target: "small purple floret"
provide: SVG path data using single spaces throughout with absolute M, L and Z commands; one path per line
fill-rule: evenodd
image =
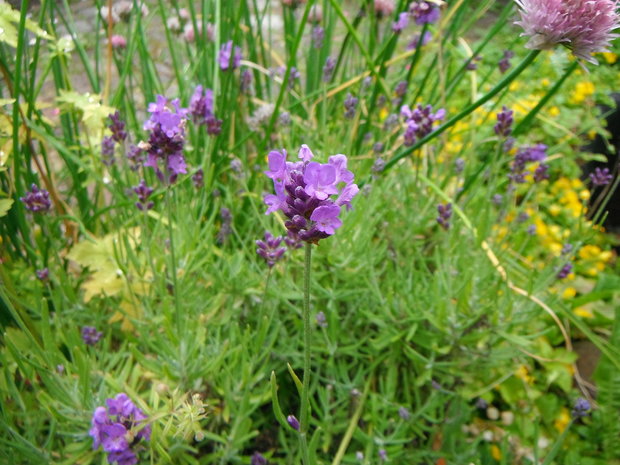
M 94 346 L 102 337 L 103 333 L 99 331 L 94 327 L 90 326 L 84 326 L 81 331 L 82 338 L 84 342 L 88 345 Z
M 20 198 L 26 209 L 33 212 L 38 213 L 46 212 L 51 208 L 50 195 L 48 191 L 44 189 L 40 189 L 34 182 L 31 186 L 31 190 L 27 192 L 25 196 Z

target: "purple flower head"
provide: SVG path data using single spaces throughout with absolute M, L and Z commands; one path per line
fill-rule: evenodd
M 192 181 L 194 185 L 195 188 L 198 189 L 202 188 L 204 185 L 204 173 L 202 168 L 200 168 L 192 177 Z
M 545 160 L 546 156 L 546 146 L 543 144 L 537 144 L 536 146 L 526 147 L 519 150 L 516 155 L 511 165 L 511 172 L 508 177 L 513 183 L 525 183 L 525 172 L 526 164 L 530 162 L 541 162 Z M 536 181 L 548 178 L 546 165 L 542 164 L 539 166 L 540 170 L 535 178 Z M 544 168 L 540 168 L 540 166 L 545 166 Z
M 228 238 L 233 232 L 232 227 L 232 214 L 228 208 L 223 207 L 220 211 L 221 224 L 216 239 L 218 244 L 225 244 Z
M 33 212 L 38 213 L 46 212 L 51 208 L 51 204 L 49 196 L 49 192 L 44 189 L 39 189 L 37 185 L 33 183 L 31 186 L 31 190 L 27 192 L 25 196 L 20 198 L 26 209 Z
M 257 247 L 256 251 L 258 255 L 265 259 L 269 268 L 273 267 L 277 261 L 281 259 L 286 251 L 286 248 L 280 246 L 283 240 L 282 236 L 275 237 L 269 232 L 265 232 L 264 240 L 256 240 Z
M 38 279 L 43 282 L 48 281 L 49 277 L 49 270 L 48 268 L 44 268 L 39 270 L 38 271 L 37 269 L 35 273 Z
M 430 24 L 435 23 L 439 19 L 440 13 L 438 6 L 430 2 L 426 1 L 418 1 L 412 3 L 409 8 L 409 12 L 415 22 L 419 25 Z
M 185 160 L 183 154 L 183 148 L 185 140 L 185 126 L 188 110 L 180 108 L 178 99 L 172 100 L 169 106 L 166 97 L 158 95 L 156 103 L 149 104 L 148 110 L 152 116 L 144 123 L 144 129 L 150 132 L 148 143 L 143 145 L 147 153 L 147 159 L 143 166 L 152 167 L 160 180 L 165 181 L 166 179 L 159 165 L 163 163 L 168 176 L 168 182 L 173 183 L 179 174 L 183 174 L 187 172 Z
M 253 75 L 251 70 L 246 68 L 241 72 L 240 81 L 240 91 L 245 94 L 252 94 L 252 89 Z
M 573 267 L 571 263 L 566 263 L 559 271 L 556 275 L 557 279 L 564 279 L 569 276 L 572 271 Z
M 113 137 L 108 136 L 104 136 L 102 140 L 101 147 L 102 162 L 107 166 L 111 166 L 115 160 L 114 156 L 115 146 L 115 141 Z
M 533 178 L 535 182 L 541 182 L 544 180 L 549 179 L 548 169 L 548 165 L 544 164 L 545 163 L 540 163 L 538 167 L 536 168 L 534 173 Z
M 333 76 L 333 73 L 336 65 L 336 61 L 333 57 L 328 57 L 323 68 L 323 82 L 330 82 Z
M 141 147 L 135 145 L 131 145 L 128 150 L 126 156 L 129 161 L 130 165 L 130 169 L 133 171 L 137 171 L 144 162 L 144 158 L 143 151 Z
M 326 318 L 326 317 L 323 311 L 319 311 L 316 316 L 316 322 L 319 327 L 326 328 L 328 325 Z
M 242 58 L 241 48 L 237 46 L 234 47 L 234 56 L 233 53 L 233 42 L 234 41 L 230 40 L 221 46 L 218 59 L 221 71 L 233 70 L 239 67 L 241 62 Z
M 447 203 L 445 204 L 439 204 L 437 207 L 438 212 L 438 216 L 436 219 L 437 222 L 443 229 L 448 230 L 450 226 L 450 219 L 452 215 L 452 203 Z
M 125 124 L 120 118 L 120 114 L 117 110 L 114 114 L 107 115 L 110 121 L 108 127 L 112 133 L 112 139 L 119 143 L 123 142 L 127 137 L 127 133 L 125 130 Z
M 355 115 L 356 109 L 358 102 L 358 98 L 349 93 L 348 92 L 344 102 L 345 112 L 344 116 L 348 119 L 352 119 Z
M 514 52 L 510 50 L 505 50 L 502 59 L 498 62 L 498 66 L 501 73 L 504 74 L 510 67 L 511 66 L 510 59 L 514 56 Z
M 604 186 L 608 184 L 613 180 L 613 176 L 608 168 L 602 168 L 596 167 L 594 172 L 590 173 L 589 178 L 593 186 Z
M 313 27 L 311 35 L 311 39 L 313 48 L 318 49 L 320 49 L 323 45 L 324 38 L 325 34 L 324 28 L 318 25 L 317 25 Z
M 513 111 L 503 105 L 502 111 L 497 114 L 497 122 L 494 127 L 494 130 L 497 135 L 501 137 L 509 137 L 512 131 L 513 117 Z
M 398 19 L 392 25 L 392 31 L 397 34 L 398 34 L 404 30 L 407 26 L 409 22 L 409 13 L 405 12 L 401 12 L 403 13 L 400 13 Z
M 592 57 L 592 53 L 608 51 L 611 40 L 618 36 L 611 32 L 620 26 L 620 22 L 617 10 L 618 4 L 617 0 L 515 0 L 520 9 L 520 20 L 515 23 L 523 28 L 522 36 L 530 37 L 525 48 L 543 50 L 554 48 L 557 44 L 566 46 L 578 58 L 594 64 L 598 63 L 596 59 Z
M 264 199 L 268 208 L 266 214 L 281 210 L 288 219 L 285 224 L 288 230 L 299 237 L 302 241 L 314 243 L 333 234 L 342 224 L 340 218 L 341 206 L 351 207 L 351 201 L 360 189 L 354 183 L 353 173 L 347 169 L 347 158 L 343 155 L 334 155 L 324 164 L 312 161 L 313 155 L 309 148 L 305 145 L 300 148 L 299 157 L 302 161 L 289 163 L 286 159 L 286 151 L 271 151 L 268 156 L 269 170 L 264 173 L 273 180 L 275 193 L 266 195 Z
M 300 426 L 299 422 L 295 416 L 293 415 L 288 415 L 287 417 L 287 421 L 290 426 L 295 430 L 298 431 L 300 430 Z
M 96 344 L 102 337 L 103 333 L 99 331 L 94 327 L 90 326 L 84 326 L 81 331 L 82 338 L 85 343 L 92 346 Z
M 135 465 L 138 461 L 136 454 L 132 448 L 140 439 L 149 440 L 151 432 L 151 425 L 145 424 L 146 416 L 123 392 L 114 397 L 106 400 L 107 408 L 102 406 L 96 408 L 93 414 L 89 434 L 93 439 L 93 448 L 97 449 L 100 445 L 108 454 L 108 461 L 120 465 Z
M 432 39 L 432 35 L 430 31 L 425 31 L 424 35 L 419 34 L 415 34 L 412 39 L 407 46 L 407 50 L 414 50 L 421 46 L 425 45 Z
M 400 406 L 398 410 L 399 417 L 405 421 L 410 419 L 411 418 L 411 414 L 407 408 L 403 406 Z
M 267 465 L 267 461 L 264 456 L 260 453 L 259 452 L 255 452 L 252 456 L 251 461 L 251 465 Z
M 571 252 L 573 248 L 572 244 L 568 243 L 565 243 L 562 248 L 561 250 L 561 254 L 563 255 L 567 255 Z
M 138 202 L 135 204 L 138 209 L 142 211 L 150 210 L 154 206 L 154 202 L 148 200 L 154 190 L 146 185 L 145 180 L 141 180 L 138 186 L 134 186 L 132 189 L 138 198 Z
M 388 460 L 388 456 L 386 450 L 382 448 L 383 449 L 379 449 L 378 454 L 381 461 L 386 461 Z
M 587 416 L 591 408 L 590 403 L 585 398 L 579 397 L 576 401 L 574 405 L 573 409 L 571 413 L 573 418 L 581 418 Z
M 417 140 L 421 139 L 433 131 L 433 124 L 444 119 L 446 113 L 444 109 L 440 109 L 436 112 L 432 114 L 432 105 L 425 106 L 419 105 L 412 110 L 407 105 L 401 106 L 401 115 L 405 118 L 406 128 L 404 136 L 404 145 L 409 146 L 413 145 Z

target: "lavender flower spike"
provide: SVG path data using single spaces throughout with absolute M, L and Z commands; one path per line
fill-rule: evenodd
M 594 64 L 598 64 L 597 60 L 592 57 L 592 53 L 608 51 L 611 40 L 618 36 L 611 32 L 620 27 L 620 19 L 617 11 L 618 5 L 617 0 L 515 0 L 520 10 L 521 20 L 514 23 L 522 27 L 524 31 L 521 35 L 530 38 L 525 48 L 540 50 L 547 50 L 559 45 L 563 45 L 570 49 L 577 58 Z
M 257 249 L 256 251 L 258 255 L 265 259 L 269 268 L 272 268 L 276 262 L 280 260 L 286 251 L 286 247 L 280 247 L 283 240 L 282 236 L 275 237 L 269 232 L 265 232 L 264 240 L 256 240 Z
M 354 182 L 353 173 L 347 169 L 347 159 L 345 155 L 334 155 L 324 164 L 312 161 L 314 155 L 306 144 L 299 149 L 299 162 L 290 162 L 286 160 L 287 154 L 285 150 L 270 152 L 268 156 L 269 170 L 264 173 L 273 180 L 275 194 L 266 194 L 264 201 L 268 207 L 266 214 L 281 210 L 288 219 L 285 224 L 289 232 L 289 236 L 296 237 L 305 242 L 316 243 L 321 239 L 331 236 L 343 224 L 339 216 L 343 205 L 350 209 L 352 199 L 360 190 Z
M 221 71 L 233 70 L 239 67 L 242 57 L 241 48 L 237 46 L 234 47 L 234 56 L 233 53 L 233 42 L 234 41 L 230 40 L 221 46 L 218 59 Z
M 597 167 L 589 176 L 593 186 L 604 186 L 608 184 L 613 180 L 613 176 L 610 172 L 609 168 L 605 167 L 601 169 L 602 168 Z
M 30 192 L 27 192 L 25 196 L 20 198 L 24 205 L 27 210 L 37 213 L 44 212 L 48 211 L 51 207 L 51 204 L 48 191 L 44 189 L 40 189 L 34 182 L 31 186 Z

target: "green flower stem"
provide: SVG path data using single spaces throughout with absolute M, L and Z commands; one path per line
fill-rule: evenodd
M 524 60 L 508 74 L 492 89 L 486 94 L 473 103 L 432 132 L 423 138 L 419 140 L 413 145 L 404 149 L 389 160 L 385 165 L 384 172 L 390 168 L 403 158 L 411 154 L 420 147 L 438 136 L 488 101 L 509 85 L 515 79 L 533 62 L 540 52 L 539 50 L 533 50 L 523 59 Z
M 165 198 L 168 216 L 167 225 L 170 245 L 171 265 L 171 277 L 173 288 L 173 295 L 175 307 L 175 317 L 177 329 L 177 336 L 180 342 L 183 332 L 183 326 L 182 317 L 179 299 L 179 292 L 176 268 L 176 262 L 174 241 L 172 219 L 172 203 L 171 205 L 172 188 L 169 186 L 166 191 Z
M 576 69 L 578 65 L 577 60 L 567 67 L 567 68 L 562 76 L 537 104 L 526 116 L 526 117 L 517 124 L 512 133 L 513 137 L 516 137 L 529 128 L 532 122 L 538 113 L 558 91 L 566 80 Z
M 312 243 L 306 243 L 305 254 L 304 277 L 303 325 L 304 365 L 303 373 L 302 392 L 300 419 L 300 439 L 302 455 L 302 461 L 304 465 L 310 465 L 308 446 L 307 443 L 307 437 L 309 426 L 309 389 L 310 367 L 310 283 L 311 261 Z

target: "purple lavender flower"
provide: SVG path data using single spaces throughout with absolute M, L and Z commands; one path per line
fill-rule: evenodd
M 326 317 L 323 311 L 319 311 L 316 316 L 316 322 L 318 326 L 322 328 L 326 328 L 328 325 L 326 318 Z
M 264 236 L 264 240 L 256 240 L 255 242 L 257 246 L 256 253 L 260 256 L 265 259 L 269 268 L 273 267 L 283 256 L 286 251 L 286 247 L 280 247 L 283 240 L 282 236 L 274 237 L 270 232 L 266 231 Z
M 440 204 L 437 206 L 438 216 L 436 219 L 437 222 L 443 229 L 448 230 L 450 226 L 450 219 L 452 215 L 452 205 L 450 202 L 445 204 Z
M 330 82 L 333 76 L 334 68 L 335 70 L 336 61 L 333 57 L 328 57 L 323 68 L 323 82 Z
M 398 83 L 395 88 L 394 92 L 397 97 L 404 97 L 406 93 L 407 89 L 407 81 L 403 80 Z
M 399 406 L 398 413 L 400 418 L 406 421 L 410 419 L 411 418 L 411 414 L 407 408 L 403 406 L 401 406 L 400 408 Z
M 295 67 L 291 67 L 288 84 L 289 89 L 293 88 L 295 84 L 295 82 L 299 82 L 301 78 L 301 74 L 297 68 Z
M 500 194 L 496 194 L 492 197 L 492 201 L 494 205 L 499 206 L 503 203 L 503 196 Z
M 594 64 L 598 63 L 596 59 L 592 57 L 592 53 L 608 51 L 611 40 L 618 36 L 610 32 L 620 27 L 620 22 L 617 10 L 618 2 L 613 0 L 516 0 L 521 18 L 516 24 L 521 26 L 524 31 L 521 35 L 530 37 L 525 48 L 541 50 L 551 49 L 557 45 L 565 45 L 578 58 Z
M 514 183 L 525 183 L 525 172 L 526 164 L 530 162 L 542 162 L 546 157 L 546 146 L 543 144 L 538 144 L 535 146 L 522 148 L 522 149 L 518 151 L 511 165 L 511 172 L 508 177 Z M 546 165 L 541 164 L 540 166 L 544 166 L 546 167 L 541 169 L 535 178 L 537 181 L 547 178 L 547 169 Z
M 477 55 L 475 56 L 470 58 L 467 63 L 466 65 L 466 69 L 471 71 L 476 70 L 478 66 L 477 63 L 478 61 L 482 60 L 482 56 L 481 55 Z
M 613 179 L 613 175 L 611 174 L 609 169 L 605 167 L 601 169 L 602 168 L 596 167 L 594 172 L 590 173 L 589 178 L 593 186 L 604 186 L 610 183 Z
M 377 154 L 379 154 L 383 152 L 384 148 L 384 144 L 381 142 L 376 142 L 373 146 L 373 152 Z
M 115 141 L 112 137 L 108 136 L 104 136 L 102 140 L 101 147 L 102 162 L 107 166 L 111 166 L 115 160 L 114 156 L 115 146 Z
M 210 89 L 205 89 L 203 92 L 203 86 L 199 85 L 196 88 L 194 93 L 190 100 L 190 104 L 188 110 L 192 117 L 194 123 L 206 126 L 208 135 L 218 135 L 221 131 L 221 127 L 222 121 L 216 118 L 214 111 L 213 91 Z
M 510 67 L 511 66 L 510 59 L 514 56 L 514 52 L 510 50 L 505 50 L 502 59 L 498 62 L 498 66 L 501 73 L 504 74 Z
M 384 170 L 386 162 L 381 158 L 377 158 L 373 164 L 371 171 L 376 174 L 380 173 Z
M 39 280 L 44 282 L 48 281 L 49 277 L 49 269 L 47 268 L 42 268 L 44 269 L 36 270 L 35 273 L 36 275 Z
M 544 180 L 549 179 L 548 167 L 549 166 L 543 163 L 540 163 L 538 167 L 536 168 L 534 173 L 533 178 L 535 182 L 541 182 Z
M 379 449 L 378 454 L 381 461 L 386 461 L 388 460 L 388 456 L 386 450 L 382 448 L 383 449 Z
M 288 415 L 287 417 L 287 421 L 290 426 L 295 430 L 298 431 L 300 430 L 300 426 L 299 422 L 295 416 L 293 415 Z
M 267 461 L 265 457 L 259 452 L 255 452 L 252 456 L 251 461 L 251 465 L 267 465 Z
M 426 45 L 432 38 L 432 35 L 430 31 L 425 31 L 423 35 L 419 34 L 415 34 L 411 40 L 408 44 L 406 48 L 408 50 L 415 50 L 419 47 Z
M 20 198 L 26 209 L 33 212 L 38 213 L 46 212 L 51 208 L 51 204 L 48 191 L 44 189 L 40 189 L 34 182 L 31 186 L 31 190 L 27 192 L 25 196 Z
M 149 104 L 148 109 L 151 115 L 144 125 L 144 129 L 150 132 L 149 141 L 144 146 L 147 152 L 147 160 L 143 165 L 153 168 L 161 181 L 166 181 L 165 177 L 159 166 L 160 161 L 164 164 L 165 170 L 168 175 L 168 182 L 172 183 L 176 181 L 178 175 L 187 173 L 186 163 L 183 154 L 183 148 L 185 140 L 185 124 L 188 111 L 180 107 L 178 98 L 170 102 L 172 109 L 168 106 L 168 99 L 158 94 L 156 103 Z
M 127 133 L 125 130 L 125 124 L 120 118 L 120 114 L 117 110 L 114 114 L 107 115 L 110 120 L 108 127 L 112 133 L 112 138 L 115 142 L 122 143 L 127 137 Z
M 347 95 L 344 102 L 345 112 L 344 116 L 348 119 L 352 119 L 355 115 L 356 109 L 358 102 L 358 98 L 353 96 L 351 93 L 347 93 Z
M 587 416 L 591 408 L 590 403 L 585 398 L 579 397 L 576 401 L 574 405 L 573 409 L 571 413 L 573 418 L 581 418 Z
M 144 163 L 144 157 L 142 148 L 138 146 L 132 144 L 129 148 L 127 152 L 126 156 L 129 161 L 131 170 L 134 171 L 138 170 L 140 166 Z
M 285 242 L 287 246 L 290 250 L 298 249 L 302 247 L 303 245 L 301 240 L 296 232 L 289 230 L 287 230 L 287 235 L 284 239 Z
M 436 113 L 432 114 L 432 106 L 428 104 L 425 108 L 418 104 L 412 111 L 407 105 L 401 106 L 401 115 L 405 118 L 405 122 L 407 126 L 404 137 L 404 146 L 412 146 L 417 140 L 421 139 L 433 131 L 433 123 L 443 120 L 446 113 L 444 109 L 439 109 Z
M 537 232 L 537 229 L 535 224 L 530 224 L 532 225 L 529 225 L 526 231 L 528 235 L 535 236 Z
M 342 224 L 339 216 L 342 206 L 351 207 L 351 200 L 359 191 L 358 186 L 353 183 L 354 177 L 352 172 L 347 169 L 347 159 L 345 155 L 335 155 L 330 157 L 327 165 L 311 161 L 314 156 L 307 145 L 302 145 L 299 154 L 300 162 L 288 162 L 286 151 L 271 151 L 268 156 L 269 170 L 264 173 L 274 181 L 275 194 L 266 195 L 264 200 L 268 207 L 266 214 L 281 210 L 288 219 L 285 224 L 288 230 L 298 234 L 299 238 L 306 242 L 314 243 L 333 234 Z
M 192 177 L 192 181 L 194 185 L 195 188 L 198 189 L 202 188 L 204 185 L 204 173 L 202 168 L 200 168 Z
M 502 111 L 497 114 L 497 122 L 494 127 L 494 130 L 497 135 L 501 137 L 508 137 L 512 133 L 513 115 L 513 111 L 503 105 Z
M 465 160 L 462 158 L 460 157 L 456 159 L 454 163 L 454 169 L 456 174 L 460 174 L 464 171 L 465 165 Z
M 426 1 L 417 1 L 410 4 L 409 8 L 409 12 L 415 22 L 419 25 L 430 24 L 435 23 L 439 19 L 440 13 L 438 6 L 430 2 Z
M 148 200 L 151 195 L 154 191 L 153 189 L 147 186 L 145 180 L 141 180 L 138 186 L 134 186 L 132 189 L 138 197 L 138 202 L 135 204 L 138 209 L 142 211 L 150 210 L 154 206 L 154 202 Z
M 102 406 L 96 408 L 93 414 L 89 434 L 93 439 L 93 450 L 101 446 L 108 455 L 108 461 L 120 465 L 135 465 L 139 462 L 136 453 L 132 448 L 141 440 L 150 440 L 151 426 L 146 423 L 147 418 L 143 411 L 132 402 L 125 393 L 120 393 L 114 398 L 106 399 L 107 408 Z
M 96 344 L 102 337 L 103 333 L 98 331 L 95 327 L 89 326 L 84 326 L 81 331 L 82 338 L 85 343 L 92 346 Z
M 402 12 L 401 14 L 400 12 L 398 19 L 392 25 L 392 31 L 397 34 L 398 34 L 404 30 L 407 26 L 409 22 L 409 14 L 406 12 Z
M 398 122 L 398 115 L 394 113 L 388 115 L 384 122 L 383 127 L 383 131 L 390 131 Z
M 567 255 L 571 252 L 573 248 L 572 244 L 568 243 L 565 243 L 562 248 L 561 251 L 561 255 Z
M 571 263 L 566 263 L 560 270 L 556 275 L 557 279 L 564 279 L 569 276 L 572 271 L 573 267 Z
M 313 48 L 318 49 L 320 49 L 323 45 L 324 37 L 325 33 L 324 28 L 318 25 L 317 25 L 313 27 L 311 34 L 312 44 Z
M 240 81 L 240 91 L 245 94 L 252 94 L 252 89 L 253 75 L 250 70 L 246 68 L 241 72 Z
M 217 235 L 217 243 L 221 245 L 225 244 L 228 238 L 232 232 L 232 214 L 228 208 L 223 207 L 220 211 L 221 223 L 219 231 Z
M 234 56 L 233 53 L 233 42 L 234 41 L 230 40 L 221 46 L 218 59 L 221 71 L 233 70 L 239 67 L 242 57 L 241 48 L 237 46 L 234 47 Z

